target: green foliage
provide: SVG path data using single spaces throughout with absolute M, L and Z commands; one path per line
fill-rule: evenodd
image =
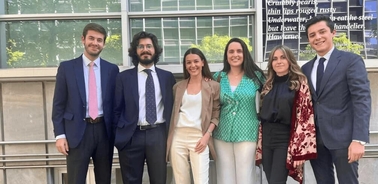
M 119 55 L 118 53 L 122 53 L 122 38 L 120 34 L 114 34 L 107 37 L 105 46 L 101 54 L 100 53 L 100 57 L 110 62 L 117 64 L 121 64 L 122 62 L 122 60 L 120 60 Z
M 230 39 L 231 39 L 231 37 L 227 35 L 219 36 L 215 34 L 211 36 L 205 36 L 202 40 L 200 44 L 198 45 L 194 44 L 190 46 L 193 48 L 194 47 L 199 49 L 203 52 L 209 63 L 222 62 L 225 49 L 225 47 Z M 245 42 L 248 47 L 248 49 L 251 53 L 252 49 L 252 46 L 250 46 L 250 42 L 248 38 L 243 37 L 239 39 L 241 39 Z
M 11 49 L 16 47 L 16 42 L 12 39 L 8 41 L 8 43 L 9 47 L 6 48 L 7 56 L 8 56 L 8 60 L 7 62 L 8 66 L 12 66 L 11 67 L 15 65 L 21 60 L 22 60 L 23 57 L 25 53 L 23 52 L 19 52 L 21 51 L 15 50 L 14 51 Z
M 30 67 L 54 67 L 58 66 L 60 62 L 78 57 L 83 53 L 84 47 L 81 40 L 82 34 L 82 28 L 88 23 L 93 21 L 87 20 L 60 21 L 22 21 L 19 23 L 6 24 L 7 36 L 6 54 L 7 58 L 7 67 L 11 68 Z M 113 63 L 120 64 L 122 63 L 122 42 L 121 35 L 120 20 L 99 20 L 95 22 L 107 28 L 110 35 L 108 38 L 103 51 L 100 56 L 105 59 Z
M 360 51 L 364 48 L 362 44 L 354 43 L 351 42 L 350 39 L 348 39 L 345 33 L 341 33 L 333 38 L 333 41 L 335 46 L 338 50 L 342 50 L 347 51 L 360 55 Z M 306 49 L 300 53 L 300 60 L 309 60 L 315 57 L 316 53 L 309 44 L 306 47 Z

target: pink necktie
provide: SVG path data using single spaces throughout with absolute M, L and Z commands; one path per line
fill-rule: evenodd
M 92 119 L 96 119 L 98 115 L 98 109 L 97 94 L 96 83 L 96 79 L 94 71 L 94 62 L 91 62 L 89 65 L 89 78 L 88 82 L 89 88 L 89 98 L 88 102 L 89 108 L 89 115 Z

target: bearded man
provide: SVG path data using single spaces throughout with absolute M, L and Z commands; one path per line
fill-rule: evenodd
M 123 183 L 132 184 L 141 184 L 144 168 L 144 163 L 147 163 L 149 178 L 151 184 L 165 184 L 167 169 L 165 155 L 168 131 L 172 109 L 173 101 L 173 95 L 172 88 L 175 83 L 175 79 L 172 73 L 155 67 L 163 50 L 158 44 L 157 37 L 153 34 L 142 31 L 138 33 L 134 36 L 129 49 L 129 54 L 135 67 L 131 69 L 123 71 L 117 76 L 114 109 L 115 145 L 118 150 Z

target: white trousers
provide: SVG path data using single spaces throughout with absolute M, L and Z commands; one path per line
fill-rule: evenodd
M 217 179 L 217 184 L 256 184 L 255 158 L 256 142 L 235 142 L 237 143 L 225 142 L 220 140 L 214 139 L 214 144 L 217 155 L 216 163 Z
M 195 147 L 197 143 L 202 137 L 202 133 L 200 130 L 193 128 L 176 128 L 174 134 L 171 147 L 170 154 L 171 166 L 172 166 L 175 182 L 177 184 L 191 184 L 190 167 L 191 166 L 193 176 L 194 184 L 208 184 L 209 180 L 209 150 L 208 146 L 203 152 L 199 154 L 194 151 Z M 189 167 L 188 159 L 191 161 Z

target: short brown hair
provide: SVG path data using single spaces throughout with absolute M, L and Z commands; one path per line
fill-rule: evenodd
M 107 36 L 107 34 L 105 28 L 100 25 L 96 23 L 90 23 L 86 25 L 83 30 L 82 36 L 85 38 L 89 30 L 92 30 L 100 33 L 104 35 L 104 43 L 105 43 Z

